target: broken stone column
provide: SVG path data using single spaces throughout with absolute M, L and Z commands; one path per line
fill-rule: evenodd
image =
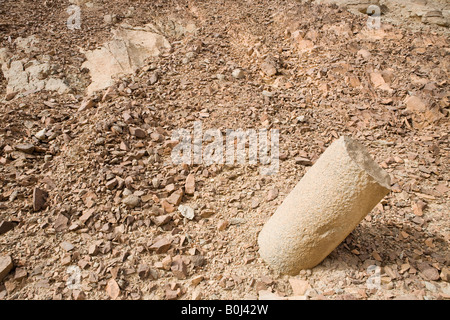
M 317 161 L 302 178 L 267 222 L 260 233 L 258 239 L 260 255 L 269 265 L 283 273 L 292 275 L 298 274 L 300 270 L 312 268 L 318 264 L 342 242 L 358 224 L 390 190 L 390 178 L 388 173 L 383 170 L 375 163 L 362 145 L 348 137 L 342 137 L 332 143 Z

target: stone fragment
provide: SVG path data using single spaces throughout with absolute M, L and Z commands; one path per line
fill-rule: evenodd
M 296 163 L 301 165 L 308 166 L 312 166 L 313 163 L 312 162 L 310 159 L 302 157 L 296 157 L 295 160 Z
M 118 284 L 114 279 L 110 279 L 107 284 L 106 288 L 106 292 L 111 299 L 114 300 L 118 298 L 120 294 L 120 288 Z
M 173 217 L 169 214 L 165 214 L 167 215 L 162 215 L 154 217 L 151 218 L 151 219 L 155 225 L 160 226 L 161 226 L 169 222 L 172 218 Z
M 3 221 L 1 222 L 0 223 L 0 235 L 4 234 L 9 231 L 13 229 L 15 227 L 15 223 L 7 221 Z
M 167 200 L 169 203 L 174 205 L 177 206 L 181 203 L 183 196 L 183 191 L 181 190 L 180 190 L 173 192 L 167 199 Z
M 435 281 L 439 280 L 440 278 L 440 276 L 438 270 L 426 262 L 422 262 L 418 264 L 417 267 L 423 276 L 426 280 Z
M 33 191 L 33 210 L 35 211 L 39 211 L 43 209 L 45 205 L 48 194 L 47 192 L 36 187 Z
M 152 250 L 153 250 L 158 254 L 164 253 L 167 252 L 171 245 L 171 241 L 165 238 L 162 238 L 151 245 L 149 249 Z
M 46 130 L 45 128 L 39 131 L 35 134 L 35 137 L 40 140 L 45 140 L 46 138 Z
M 442 268 L 440 275 L 440 277 L 443 281 L 450 282 L 450 269 L 447 267 L 443 267 L 445 268 Z
M 266 75 L 270 77 L 275 75 L 277 72 L 276 66 L 273 64 L 267 61 L 266 61 L 261 64 L 261 71 Z
M 167 39 L 161 35 L 145 30 L 122 28 L 112 30 L 113 35 L 113 39 L 105 44 L 100 48 L 92 51 L 81 51 L 86 55 L 86 60 L 81 67 L 89 69 L 91 78 L 91 83 L 87 90 L 87 95 L 96 91 L 108 88 L 114 83 L 113 78 L 119 74 L 130 74 L 145 64 L 147 58 L 159 56 L 163 50 L 170 50 L 171 46 Z M 146 27 L 143 29 L 150 29 L 150 27 Z
M 28 275 L 27 271 L 23 268 L 16 268 L 15 271 L 14 280 L 16 280 L 20 281 L 22 279 L 27 277 Z
M 83 100 L 79 108 L 78 109 L 80 112 L 91 108 L 94 107 L 95 104 L 94 99 L 89 98 L 84 100 Z
M 228 221 L 224 220 L 220 220 L 217 225 L 217 229 L 220 231 L 223 231 L 224 230 L 228 227 L 229 223 Z
M 23 143 L 25 144 L 19 144 L 15 146 L 16 150 L 17 150 L 24 153 L 28 154 L 32 154 L 35 148 L 36 147 L 32 144 L 28 143 Z
M 129 130 L 131 135 L 132 135 L 140 139 L 144 139 L 147 135 L 146 131 L 140 128 L 130 127 Z
M 156 72 L 152 72 L 149 77 L 148 84 L 152 85 L 156 83 L 157 82 L 159 78 L 159 74 Z
M 174 276 L 178 278 L 179 279 L 186 279 L 187 275 L 187 266 L 185 262 L 183 260 L 181 256 L 175 256 L 171 264 L 171 271 L 173 272 Z
M 421 113 L 426 111 L 426 105 L 420 97 L 414 96 L 408 96 L 405 100 L 406 109 L 414 113 Z
M 237 79 L 241 79 L 244 78 L 245 74 L 244 73 L 241 69 L 235 69 L 234 71 L 233 69 L 232 76 Z
M 115 178 L 112 179 L 106 182 L 106 185 L 107 189 L 111 190 L 115 188 L 118 184 L 118 180 Z
M 290 277 L 289 282 L 292 288 L 294 296 L 304 296 L 306 292 L 310 287 L 309 282 L 305 280 L 295 278 L 291 278 Z
M 95 244 L 93 244 L 89 246 L 88 250 L 88 254 L 92 256 L 94 256 L 98 254 L 99 253 L 99 249 L 97 245 Z
M 278 196 L 278 189 L 274 188 L 270 190 L 269 191 L 267 195 L 267 201 L 271 201 L 277 198 Z
M 194 213 L 194 209 L 186 205 L 180 205 L 178 208 L 179 211 L 182 216 L 190 220 L 192 220 L 193 219 L 195 215 Z
M 128 207 L 132 209 L 136 207 L 140 204 L 140 198 L 137 196 L 132 194 L 123 199 L 122 202 Z
M 164 199 L 164 200 L 161 201 L 161 205 L 164 211 L 164 212 L 169 213 L 171 213 L 175 211 L 175 207 L 168 202 L 168 201 Z
M 254 209 L 258 208 L 260 204 L 260 200 L 256 198 L 252 200 L 251 204 L 251 208 Z
M 161 142 L 163 140 L 163 136 L 159 133 L 155 131 L 156 132 L 152 132 L 150 136 L 151 140 L 155 142 Z
M 63 249 L 68 252 L 72 250 L 73 250 L 74 246 L 69 242 L 65 241 L 63 241 L 60 245 L 62 249 Z
M 189 174 L 186 179 L 185 186 L 185 190 L 186 194 L 191 195 L 193 195 L 195 191 L 195 175 L 193 174 Z
M 11 270 L 13 267 L 13 262 L 10 256 L 0 256 L 0 282 L 4 279 Z
M 143 279 L 147 278 L 149 274 L 150 268 L 147 264 L 143 263 L 141 265 L 140 263 L 137 269 L 137 272 L 140 278 Z
M 54 227 L 55 231 L 60 232 L 66 229 L 67 229 L 69 220 L 65 215 L 61 214 L 59 214 L 54 223 Z

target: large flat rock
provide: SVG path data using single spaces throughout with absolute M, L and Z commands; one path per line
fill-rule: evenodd
M 171 46 L 165 37 L 161 35 L 142 28 L 138 29 L 130 29 L 120 28 L 113 31 L 113 39 L 105 44 L 99 49 L 84 52 L 87 59 L 83 65 L 83 67 L 90 69 L 91 83 L 87 89 L 87 93 L 90 94 L 96 91 L 104 89 L 112 85 L 114 77 L 121 74 L 131 74 L 138 68 L 144 65 L 145 60 L 150 57 L 158 56 L 165 50 L 169 50 Z

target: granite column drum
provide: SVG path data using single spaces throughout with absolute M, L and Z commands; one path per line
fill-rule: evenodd
M 258 237 L 260 255 L 271 267 L 278 270 L 282 273 L 293 275 L 298 274 L 300 270 L 312 268 L 318 264 L 336 248 L 360 222 L 390 190 L 390 179 L 389 174 L 380 168 L 361 144 L 348 137 L 344 136 L 333 142 L 303 177 L 289 194 L 264 226 Z

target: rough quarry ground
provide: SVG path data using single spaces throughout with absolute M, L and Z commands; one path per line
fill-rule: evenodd
M 385 22 L 382 14 L 380 30 L 367 27 L 368 15 L 352 13 L 335 4 L 293 0 L 213 1 L 129 1 L 121 0 L 65 1 L 61 0 L 29 1 L 0 0 L 0 243 L 0 299 L 333 299 L 412 299 L 427 300 L 450 299 L 450 228 L 449 93 L 450 43 L 446 12 L 423 14 L 424 19 L 395 20 L 395 9 L 388 12 L 393 18 Z M 281 275 L 269 268 L 258 254 L 257 236 L 266 221 L 331 142 L 345 134 L 363 143 L 371 155 L 391 176 L 392 190 L 355 229 L 322 263 L 295 276 Z M 279 169 L 274 175 L 260 175 L 261 164 L 173 164 L 171 154 L 176 145 L 171 134 L 180 129 L 192 130 L 195 121 L 201 121 L 202 130 L 279 129 Z M 87 90 L 95 76 L 86 63 L 88 53 L 110 42 L 116 46 L 129 65 L 117 58 L 113 66 L 130 73 L 113 75 L 108 86 L 91 94 Z M 113 41 L 113 30 L 148 31 L 148 27 L 170 43 L 149 54 L 129 39 Z M 80 28 L 67 28 L 71 4 L 81 9 Z M 101 76 L 110 69 L 97 64 Z M 179 205 L 189 206 L 188 212 L 179 209 Z M 426 6 L 428 1 L 412 1 Z

